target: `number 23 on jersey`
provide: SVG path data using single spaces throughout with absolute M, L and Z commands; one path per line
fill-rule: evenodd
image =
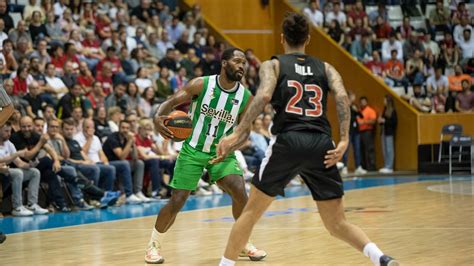
M 317 117 L 321 116 L 323 111 L 322 109 L 322 105 L 321 101 L 323 96 L 323 92 L 321 88 L 317 85 L 313 84 L 304 84 L 304 87 L 300 82 L 293 80 L 288 80 L 287 86 L 296 89 L 296 93 L 292 96 L 287 104 L 285 111 L 288 113 L 290 113 L 312 117 Z M 304 92 L 311 92 L 315 94 L 307 100 L 310 102 L 308 103 L 314 107 L 304 110 L 300 107 L 295 106 L 302 100 Z

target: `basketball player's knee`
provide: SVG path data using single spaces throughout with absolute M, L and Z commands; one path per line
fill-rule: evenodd
M 169 202 L 171 208 L 171 212 L 176 213 L 178 213 L 183 206 L 187 199 L 187 196 L 183 195 L 178 195 L 172 197 Z
M 325 226 L 326 228 L 332 236 L 336 237 L 340 235 L 345 229 L 345 222 L 343 221 L 336 221 L 338 222 L 325 223 Z

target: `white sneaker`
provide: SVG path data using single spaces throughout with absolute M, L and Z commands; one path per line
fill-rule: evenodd
M 135 195 L 136 194 L 132 194 L 126 198 L 126 203 L 129 204 L 137 204 L 142 203 L 142 200 Z
M 34 215 L 34 212 L 29 210 L 23 206 L 21 206 L 13 210 L 12 211 L 12 215 L 15 216 L 22 216 L 22 217 L 26 216 L 30 216 Z
M 148 247 L 146 251 L 145 260 L 146 263 L 153 264 L 161 264 L 165 261 L 164 260 L 163 256 L 161 256 L 161 247 L 159 243 L 157 242 L 152 242 Z
M 199 196 L 208 196 L 213 194 L 212 192 L 205 189 L 201 187 L 199 187 L 196 191 L 196 195 Z
M 367 172 L 366 170 L 361 167 L 363 166 L 359 166 L 355 171 L 355 174 L 363 175 L 368 173 Z
M 255 261 L 259 261 L 264 259 L 267 255 L 267 253 L 263 250 L 257 248 L 251 243 L 249 241 L 239 255 L 239 257 L 249 257 L 250 260 Z
M 385 168 L 381 168 L 379 171 L 379 173 L 388 174 L 393 173 L 393 169 L 389 169 L 384 167 Z
M 348 169 L 345 165 L 342 169 L 341 174 L 344 175 L 348 175 Z
M 34 204 L 27 207 L 27 208 L 35 214 L 38 215 L 48 214 L 50 212 L 46 209 L 42 208 L 37 204 L 36 203 Z
M 142 193 L 144 192 L 139 191 L 141 192 L 136 193 L 135 196 L 140 199 L 143 203 L 147 203 L 151 202 L 151 199 L 147 197 Z
M 214 194 L 219 195 L 223 194 L 223 192 L 216 184 L 212 184 L 209 188 L 210 191 Z

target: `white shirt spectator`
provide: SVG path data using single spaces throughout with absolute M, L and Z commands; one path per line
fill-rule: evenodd
M 467 29 L 471 30 L 471 37 L 473 33 L 472 26 L 470 25 L 469 24 L 463 27 L 461 24 L 459 24 L 454 27 L 453 36 L 454 41 L 458 44 L 464 40 L 463 33 L 465 29 Z
M 315 27 L 322 27 L 324 22 L 324 18 L 323 13 L 319 10 L 316 9 L 314 12 L 309 8 L 307 7 L 305 8 L 304 8 L 303 12 L 309 19 Z
M 403 52 L 402 45 L 400 41 L 396 40 L 392 43 L 390 43 L 390 40 L 385 40 L 382 44 L 382 60 L 385 62 L 391 58 L 391 51 L 393 50 L 397 50 L 397 59 L 398 59 L 403 62 Z
M 139 93 L 141 93 L 148 87 L 152 87 L 153 83 L 152 83 L 151 79 L 145 78 L 138 78 L 135 80 L 135 84 L 137 85 L 139 89 Z
M 426 81 L 426 85 L 431 87 L 434 92 L 436 92 L 440 87 L 447 88 L 449 84 L 448 78 L 447 77 L 443 75 L 438 79 L 436 79 L 435 75 L 431 75 Z
M 87 155 L 94 163 L 97 163 L 101 162 L 100 159 L 99 153 L 102 148 L 102 145 L 98 137 L 94 135 L 89 149 Z M 84 132 L 80 132 L 73 137 L 78 143 L 79 143 L 81 147 L 83 147 L 87 141 L 85 135 L 82 133 Z
M 60 78 L 56 77 L 51 77 L 45 76 L 45 77 L 47 84 L 51 86 L 55 91 L 59 91 L 61 88 L 65 88 L 66 86 L 62 80 Z M 66 93 L 59 93 L 58 92 L 57 97 L 60 98 Z
M 160 40 L 157 45 L 157 46 L 161 53 L 165 55 L 168 48 L 169 49 L 174 49 L 174 46 L 172 42 L 168 41 L 169 42 L 164 42 L 161 40 Z
M 8 156 L 9 156 L 17 151 L 14 145 L 11 141 L 7 140 L 5 141 L 4 141 L 3 145 L 0 146 L 0 158 L 4 158 Z
M 0 34 L 0 50 L 3 49 L 3 41 L 7 39 L 8 39 L 8 35 L 5 32 L 1 31 Z M 3 57 L 3 52 L 2 55 Z
M 462 55 L 463 59 L 472 58 L 474 57 L 474 40 L 472 36 L 472 34 L 470 40 L 466 41 L 463 36 L 463 38 L 456 44 L 461 48 L 462 52 Z
M 435 42 L 431 40 L 427 41 L 429 42 L 423 42 L 423 45 L 426 51 L 429 48 L 432 52 L 433 54 L 437 56 L 440 52 L 439 45 Z
M 327 13 L 326 18 L 326 23 L 328 23 L 332 21 L 332 20 L 336 20 L 338 21 L 340 25 L 344 25 L 346 23 L 347 19 L 346 15 L 342 12 L 338 12 L 337 16 L 333 11 L 331 11 Z
M 67 8 L 67 6 L 66 5 L 62 5 L 60 4 L 62 3 L 58 2 L 54 4 L 53 9 L 54 7 L 54 12 L 55 16 L 62 18 L 63 14 Z

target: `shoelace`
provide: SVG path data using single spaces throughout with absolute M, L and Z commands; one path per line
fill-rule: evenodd
M 252 243 L 248 243 L 246 247 L 248 251 L 253 252 L 257 251 L 256 245 L 255 247 Z
M 148 250 L 150 255 L 153 256 L 160 256 L 160 252 L 159 251 L 160 247 L 159 243 L 157 246 L 156 242 L 153 242 L 151 246 L 150 246 Z

